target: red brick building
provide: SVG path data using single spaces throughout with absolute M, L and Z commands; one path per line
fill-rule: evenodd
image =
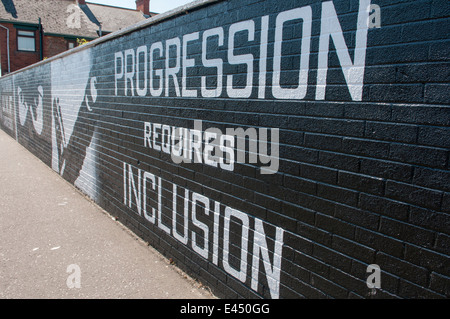
M 136 0 L 136 10 L 90 3 L 83 0 L 1 0 L 0 7 L 0 52 L 1 74 L 10 73 L 46 58 L 50 57 L 77 46 L 77 39 L 91 40 L 103 35 L 116 31 L 145 19 L 155 14 L 149 12 L 149 0 Z

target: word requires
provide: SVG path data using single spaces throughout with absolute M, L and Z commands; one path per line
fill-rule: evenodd
M 219 128 L 208 128 L 203 133 L 203 125 L 201 120 L 194 120 L 194 129 L 178 127 L 174 127 L 157 123 L 144 122 L 144 146 L 170 154 L 174 163 L 203 163 L 215 167 L 219 167 L 224 170 L 233 171 L 235 162 L 242 163 L 246 163 L 247 156 L 249 163 L 258 163 L 258 159 L 263 164 L 268 164 L 270 165 L 261 167 L 261 174 L 273 174 L 277 172 L 279 167 L 279 129 L 276 128 L 270 129 L 270 153 L 269 155 L 268 128 L 259 128 L 258 131 L 254 128 L 249 128 L 245 130 L 242 128 L 227 128 L 225 135 Z M 248 137 L 248 157 L 246 154 L 246 141 Z
M 256 86 L 258 99 L 266 99 L 266 79 L 271 76 L 271 93 L 274 99 L 304 99 L 307 92 L 311 50 L 312 24 L 313 19 L 311 6 L 305 6 L 278 13 L 275 18 L 275 28 L 269 28 L 270 16 L 266 15 L 256 19 L 242 21 L 231 24 L 228 29 L 228 40 L 225 44 L 226 34 L 225 28 L 220 26 L 200 32 L 195 32 L 146 45 L 115 52 L 114 56 L 115 88 L 115 95 L 148 96 L 167 96 L 188 97 L 216 98 L 220 97 L 241 98 L 251 98 Z M 361 101 L 362 97 L 368 32 L 369 26 L 374 27 L 369 13 L 372 9 L 370 0 L 360 0 L 356 25 L 354 57 L 352 61 L 333 1 L 324 1 L 321 5 L 320 29 L 315 99 L 324 101 L 327 81 L 330 40 L 332 40 L 352 101 Z M 296 35 L 302 44 L 298 46 L 300 59 L 298 70 L 282 70 L 283 45 L 293 39 L 283 40 L 284 29 L 295 20 L 301 25 L 301 34 Z M 249 48 L 258 47 L 260 56 L 253 54 L 256 49 L 244 54 L 235 54 L 235 47 L 243 48 L 242 40 L 238 44 L 236 39 L 243 31 L 246 35 L 246 41 Z M 288 85 L 282 83 L 282 75 L 283 71 L 293 71 L 297 73 Z M 274 38 L 272 58 L 268 59 L 269 30 L 275 33 L 270 36 Z M 242 75 L 229 70 L 237 67 L 247 70 Z M 196 46 L 196 42 L 201 42 L 201 52 L 193 51 Z M 226 62 L 216 51 L 226 51 Z M 271 71 L 266 64 L 272 60 L 273 65 Z M 254 72 L 257 60 L 259 73 Z M 259 34 L 259 44 L 255 39 L 255 34 Z M 212 74 L 212 76 L 195 76 L 199 74 Z M 257 24 L 260 28 L 260 32 L 256 32 Z M 208 70 L 197 70 L 201 67 Z M 380 11 L 375 11 L 376 16 Z
M 247 281 L 248 256 L 250 234 L 253 234 L 253 243 L 251 271 L 251 288 L 257 292 L 260 272 L 259 270 L 261 258 L 263 263 L 267 282 L 272 298 L 279 298 L 279 291 L 284 231 L 281 227 L 275 227 L 275 239 L 270 240 L 274 242 L 273 249 L 273 261 L 270 260 L 267 236 L 263 221 L 231 207 L 224 205 L 201 194 L 184 188 L 184 197 L 181 196 L 182 188 L 151 173 L 140 169 L 135 169 L 129 164 L 123 161 L 123 203 L 130 208 L 136 208 L 137 213 L 150 223 L 154 224 L 164 232 L 187 247 L 191 247 L 198 255 L 218 266 L 222 265 L 223 269 L 230 275 L 244 283 Z M 237 247 L 240 251 L 237 256 L 230 257 L 230 250 L 232 246 L 235 252 Z M 172 201 L 168 198 L 162 196 L 163 190 L 172 194 Z M 239 227 L 239 230 L 232 233 L 231 228 Z M 156 207 L 148 207 L 149 202 L 154 203 Z M 181 201 L 185 204 L 180 207 L 176 204 Z M 167 204 L 172 204 L 171 208 L 162 205 Z M 219 254 L 223 258 L 219 264 Z M 171 218 L 171 223 L 167 224 L 167 220 Z M 238 262 L 231 263 L 231 259 Z M 240 237 L 238 241 L 236 234 Z

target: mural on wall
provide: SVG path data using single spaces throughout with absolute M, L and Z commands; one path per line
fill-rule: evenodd
M 95 105 L 97 98 L 96 78 L 91 75 L 93 63 L 93 59 L 90 48 L 82 51 L 77 55 L 71 55 L 51 62 L 51 95 L 52 103 L 51 108 L 52 120 L 51 124 L 52 130 L 52 168 L 70 182 L 79 188 L 95 200 L 98 176 L 97 169 L 97 146 L 98 142 L 95 137 L 96 128 L 95 117 Z M 71 71 L 77 64 L 77 70 L 75 74 Z
M 1 102 L 0 113 L 0 127 L 4 130 L 8 132 L 15 137 L 15 118 L 14 111 L 15 113 L 14 100 L 14 90 L 12 81 L 4 81 L 0 83 L 0 95 L 1 99 L 0 104 Z
M 233 23 L 227 28 L 219 26 L 199 32 L 187 33 L 155 42 L 118 51 L 114 53 L 115 73 L 114 79 L 115 95 L 128 96 L 202 97 L 207 98 L 215 97 L 293 100 L 302 100 L 306 98 L 308 90 L 315 91 L 314 100 L 325 100 L 329 65 L 330 41 L 334 44 L 340 67 L 344 76 L 348 92 L 352 101 L 361 101 L 364 82 L 365 61 L 371 8 L 371 0 L 360 0 L 356 22 L 353 22 L 357 30 L 352 32 L 355 36 L 354 55 L 352 59 L 333 1 L 322 2 L 321 16 L 313 16 L 312 6 L 305 6 L 277 13 L 275 16 L 264 15 L 253 19 Z M 316 83 L 315 88 L 308 80 L 312 56 L 311 49 L 312 23 L 313 19 L 320 21 L 320 29 L 318 54 Z M 290 49 L 301 53 L 300 60 L 294 63 L 284 70 L 283 46 L 291 45 L 293 31 L 301 39 L 300 43 L 295 43 L 298 47 Z M 234 51 L 246 45 L 251 46 L 251 53 L 237 55 Z M 215 69 L 210 76 L 193 76 L 189 69 L 194 69 L 200 74 L 207 73 L 203 70 Z M 218 50 L 226 54 L 226 58 L 207 59 Z M 298 29 L 293 29 L 294 22 L 301 27 L 301 35 Z M 201 54 L 201 62 L 192 57 Z M 290 71 L 289 76 L 282 76 L 284 71 Z M 210 44 L 214 39 L 217 44 L 211 48 Z M 269 45 L 268 38 L 274 39 L 274 43 Z M 232 66 L 241 66 L 238 72 Z M 283 39 L 287 32 L 291 38 Z M 293 68 L 295 63 L 299 69 Z
M 210 284 L 222 285 L 245 296 L 275 298 L 297 296 L 310 292 L 312 296 L 323 296 L 320 291 L 332 287 L 327 294 L 355 291 L 360 296 L 367 297 L 371 292 L 366 285 L 366 266 L 375 260 L 375 249 L 397 249 L 398 240 L 392 246 L 368 243 L 362 234 L 384 237 L 378 231 L 378 222 L 391 206 L 402 210 L 408 203 L 408 199 L 385 195 L 385 175 L 403 170 L 397 159 L 384 158 L 385 139 L 374 147 L 364 144 L 369 127 L 385 120 L 391 124 L 390 112 L 377 112 L 364 108 L 368 95 L 366 88 L 367 58 L 371 33 L 380 30 L 379 7 L 369 0 L 337 1 L 261 2 L 248 9 L 236 9 L 237 1 L 223 1 L 179 17 L 181 27 L 174 27 L 170 19 L 48 62 L 0 80 L 1 108 L 0 125 L 65 179 L 83 191 L 101 206 L 121 219 L 156 247 L 194 273 L 208 272 L 205 276 Z M 335 101 L 344 101 L 350 108 L 356 105 L 367 112 L 348 117 Z M 370 160 L 393 168 L 379 174 L 363 169 Z M 412 180 L 393 174 L 392 189 Z M 440 210 L 443 200 L 425 203 L 424 209 Z M 374 103 L 374 109 L 379 110 L 389 106 Z M 364 204 L 367 199 L 380 201 L 373 205 Z M 369 136 L 369 144 L 378 138 Z M 229 8 L 230 15 L 222 15 Z
M 310 5 L 278 13 L 274 17 L 264 16 L 231 24 L 228 30 L 221 26 L 133 47 L 115 52 L 112 60 L 114 73 L 114 96 L 129 98 L 143 96 L 165 97 L 248 98 L 303 99 L 309 87 L 308 82 L 312 10 Z M 151 163 L 148 170 L 137 167 L 126 160 L 117 163 L 118 158 L 109 158 L 122 168 L 122 203 L 142 218 L 145 223 L 151 224 L 241 282 L 249 285 L 251 289 L 258 291 L 262 274 L 271 298 L 279 298 L 285 229 L 269 224 L 249 212 L 242 211 L 213 197 L 195 191 L 162 177 Z M 51 139 L 51 167 L 68 181 L 96 200 L 99 188 L 103 189 L 108 181 L 99 177 L 99 160 L 104 154 L 99 153 L 98 146 L 108 144 L 107 137 L 98 138 L 99 124 L 102 120 L 99 111 L 108 100 L 99 94 L 110 84 L 108 77 L 98 78 L 92 74 L 97 73 L 94 56 L 100 54 L 100 50 L 89 48 L 76 54 L 63 57 L 45 65 L 45 88 L 40 81 L 24 86 L 21 79 L 30 76 L 26 73 L 17 76 L 18 117 L 21 128 L 33 129 L 35 134 L 42 135 L 44 128 L 51 131 Z M 277 174 L 279 137 L 277 128 L 232 128 L 222 135 L 219 128 L 198 126 L 197 121 L 192 128 L 172 126 L 168 123 L 141 121 L 140 138 L 153 151 L 160 152 L 166 149 L 175 165 L 186 159 L 201 158 L 196 162 L 230 171 L 234 170 L 234 159 L 241 159 L 237 163 L 259 164 L 261 174 Z M 357 20 L 356 45 L 360 48 L 351 61 L 334 7 L 331 2 L 324 3 L 322 14 L 321 43 L 323 54 L 319 55 L 319 66 L 323 72 L 317 74 L 316 101 L 325 97 L 328 43 L 331 36 L 338 50 L 338 56 L 352 100 L 358 101 L 362 99 L 365 48 L 370 1 L 361 0 Z M 294 21 L 302 21 L 301 56 L 296 82 L 282 83 L 282 50 L 284 25 Z M 235 48 L 247 42 L 254 42 L 257 27 L 260 31 L 259 44 L 259 66 L 256 73 L 253 67 L 256 56 L 252 54 L 235 55 Z M 190 82 L 201 81 L 200 89 L 187 87 L 188 68 L 216 69 L 211 76 L 191 77 Z M 226 59 L 208 59 L 216 48 L 210 50 L 213 39 L 226 53 Z M 273 56 L 270 91 L 266 87 L 268 57 Z M 269 23 L 276 25 L 270 29 L 275 40 L 272 53 L 268 53 Z M 243 65 L 246 72 L 235 75 L 233 66 Z M 201 55 L 201 65 L 197 65 L 191 56 Z M 201 52 L 187 50 L 197 42 Z M 247 136 L 250 140 L 248 150 L 244 142 Z M 165 141 L 170 141 L 171 147 L 167 149 Z M 44 97 L 47 111 L 44 118 Z M 259 84 L 254 87 L 255 78 Z
M 51 143 L 49 139 L 51 135 L 51 128 L 49 124 L 51 119 L 50 108 L 50 96 L 51 92 L 50 73 L 50 65 L 46 64 L 36 68 L 31 69 L 27 72 L 18 73 L 14 75 L 12 79 L 14 87 L 14 99 L 16 107 L 15 113 L 16 139 L 46 164 L 50 166 L 51 160 Z

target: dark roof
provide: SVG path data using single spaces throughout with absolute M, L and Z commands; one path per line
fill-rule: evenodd
M 104 5 L 99 4 L 87 3 L 86 7 L 87 6 L 98 20 L 101 22 L 103 31 L 113 32 L 134 24 L 138 22 L 146 19 L 142 12 L 135 10 Z
M 24 23 L 28 23 L 37 25 L 40 17 L 45 34 L 56 34 L 90 38 L 94 38 L 98 37 L 99 24 L 101 23 L 103 32 L 113 32 L 146 19 L 140 11 L 89 3 L 85 5 L 78 5 L 77 0 L 1 0 L 0 9 L 0 22 Z

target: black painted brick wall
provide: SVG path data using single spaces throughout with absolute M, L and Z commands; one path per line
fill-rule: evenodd
M 87 110 L 84 99 L 77 100 L 78 116 L 67 120 L 77 122 L 66 155 L 66 166 L 61 173 L 61 163 L 55 164 L 55 126 L 56 97 L 72 95 L 70 80 L 64 91 L 55 90 L 52 81 L 57 81 L 54 59 L 34 68 L 0 79 L 1 96 L 14 96 L 15 117 L 13 129 L 4 124 L 10 113 L 2 108 L 2 129 L 74 184 L 87 161 L 89 150 L 95 149 L 97 156 L 93 163 L 97 175 L 85 177 L 85 184 L 75 184 L 92 197 L 95 201 L 191 275 L 211 287 L 220 297 L 272 298 L 263 263 L 259 265 L 258 288 L 251 288 L 253 245 L 255 218 L 263 220 L 270 260 L 274 260 L 275 227 L 283 228 L 284 233 L 278 298 L 448 298 L 450 294 L 450 189 L 449 156 L 450 136 L 449 79 L 449 3 L 441 0 L 397 1 L 372 0 L 381 8 L 381 27 L 368 30 L 362 101 L 352 101 L 332 39 L 330 45 L 325 101 L 315 100 L 322 1 L 232 0 L 200 7 L 88 48 L 91 66 L 88 79 L 96 78 L 97 97 L 92 111 Z M 144 121 L 191 128 L 195 119 L 202 120 L 204 127 L 256 127 L 279 128 L 280 164 L 277 174 L 261 175 L 258 164 L 236 164 L 233 172 L 201 164 L 175 164 L 169 155 L 143 146 Z M 188 51 L 196 66 L 188 69 L 188 88 L 198 90 L 198 98 L 177 97 L 172 80 L 168 97 L 140 96 L 124 96 L 123 79 L 119 81 L 119 94 L 115 96 L 114 53 L 156 43 L 177 37 L 183 42 L 183 35 L 199 31 L 199 39 L 189 43 Z M 196 234 L 198 243 L 203 243 L 204 233 L 189 220 L 189 243 L 185 245 L 138 214 L 134 195 L 131 207 L 124 203 L 123 162 L 131 166 L 137 183 L 137 169 L 149 172 L 162 179 L 161 203 L 163 224 L 172 226 L 172 185 L 178 186 L 178 219 L 183 217 L 184 189 L 206 196 L 210 201 L 209 217 L 197 210 L 197 217 L 210 230 L 208 259 L 201 256 L 192 249 L 192 235 Z M 307 92 L 301 100 L 276 100 L 271 94 L 275 20 L 280 12 L 310 6 L 312 15 L 312 23 Z M 246 278 L 242 283 L 223 267 L 223 206 L 232 207 L 250 216 Z M 248 41 L 246 32 L 236 33 L 234 54 L 254 54 L 254 77 L 251 97 L 243 99 L 230 98 L 226 92 L 226 75 L 235 75 L 234 86 L 245 86 L 247 66 L 227 64 L 228 32 L 231 24 L 250 19 L 255 23 L 254 41 Z M 201 98 L 200 77 L 208 74 L 214 86 L 215 69 L 201 67 L 202 31 L 221 26 L 224 31 L 223 46 L 213 37 L 208 40 L 208 58 L 223 58 L 223 91 L 219 98 Z M 283 29 L 282 86 L 298 82 L 302 23 L 297 20 Z M 353 61 L 359 4 L 357 0 L 334 0 L 334 4 L 350 56 Z M 261 16 L 269 15 L 267 70 L 265 99 L 258 99 L 258 81 Z M 237 218 L 233 218 L 230 225 L 229 261 L 232 268 L 239 269 L 243 231 Z M 213 201 L 221 202 L 218 264 L 212 262 Z M 39 135 L 31 120 L 39 93 L 37 85 L 43 86 L 44 128 Z M 378 264 L 381 269 L 381 288 L 374 291 L 366 286 L 368 264 Z M 80 65 L 73 62 L 83 51 L 62 58 L 75 86 Z M 19 85 L 30 108 L 24 125 L 19 120 Z M 147 199 L 148 208 L 159 205 L 153 192 Z M 93 100 L 88 81 L 85 98 Z M 155 63 L 156 68 L 165 68 L 163 60 Z M 176 229 L 182 234 L 183 224 L 178 224 Z M 181 90 L 181 69 L 177 79 Z M 171 58 L 170 67 L 177 62 Z

